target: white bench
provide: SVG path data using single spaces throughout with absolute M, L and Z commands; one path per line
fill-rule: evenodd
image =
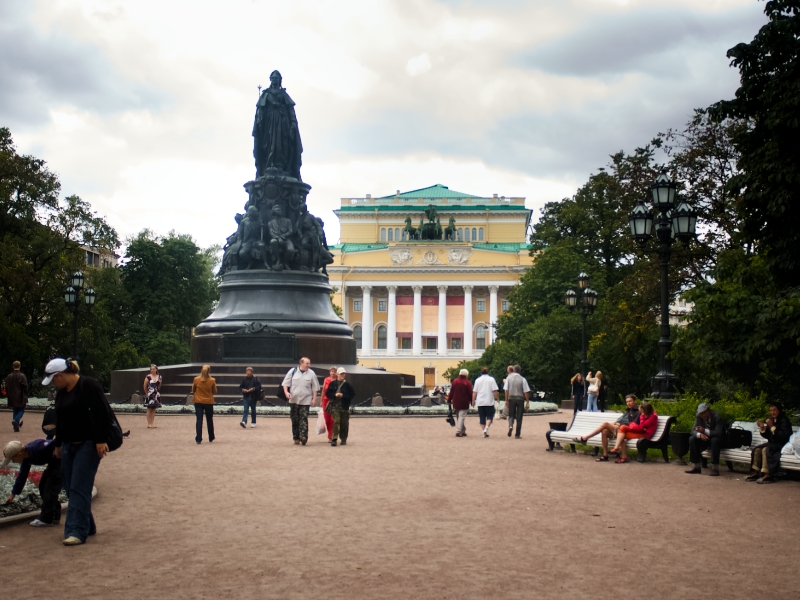
M 550 451 L 556 442 L 569 444 L 575 451 L 575 443 L 571 440 L 588 435 L 605 422 L 614 422 L 623 414 L 618 412 L 593 412 L 579 411 L 575 415 L 570 427 L 565 431 L 550 430 L 546 435 Z M 642 439 L 631 439 L 626 441 L 626 448 L 639 451 L 639 460 L 643 462 L 647 449 L 654 448 L 661 450 L 665 462 L 669 462 L 668 455 L 669 433 L 674 421 L 674 417 L 666 416 L 658 416 L 658 426 L 656 432 L 650 440 Z M 598 447 L 602 445 L 602 435 L 598 434 L 586 441 L 586 445 Z M 609 441 L 612 448 L 616 440 Z
M 733 463 L 736 462 L 751 465 L 751 449 L 762 444 L 767 443 L 767 440 L 761 436 L 760 432 L 755 422 L 735 421 L 731 426 L 747 430 L 752 432 L 752 439 L 751 446 L 747 447 L 733 448 L 725 448 L 720 451 L 720 460 L 724 460 L 731 471 L 733 470 Z M 781 469 L 800 471 L 800 458 L 793 454 L 789 455 L 781 455 Z M 708 449 L 701 454 L 706 459 L 711 458 L 711 454 Z M 793 431 L 797 432 L 797 427 L 793 427 Z

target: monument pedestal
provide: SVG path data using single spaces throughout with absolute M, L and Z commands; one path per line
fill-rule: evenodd
M 224 273 L 220 286 L 220 299 L 216 310 L 197 327 L 191 343 L 192 362 L 248 362 L 295 363 L 303 356 L 307 356 L 315 363 L 356 364 L 356 343 L 352 336 L 352 330 L 334 313 L 330 298 L 331 290 L 326 275 L 296 271 L 242 270 Z

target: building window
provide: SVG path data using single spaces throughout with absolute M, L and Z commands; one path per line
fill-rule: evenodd
M 377 328 L 377 349 L 387 349 L 387 328 L 382 325 Z
M 394 235 L 395 241 L 400 241 L 401 236 L 399 228 L 395 228 L 394 231 Z
M 394 229 L 390 228 L 388 230 L 388 240 L 386 240 L 390 242 L 394 241 L 393 238 L 393 230 Z
M 400 338 L 400 348 L 405 350 L 409 350 L 412 349 L 412 338 L 408 337 L 402 337 L 404 338 Z
M 458 241 L 462 241 L 463 237 L 463 230 L 462 228 L 458 228 L 457 231 L 457 239 Z
M 451 338 L 450 343 L 450 347 L 451 349 L 458 350 L 462 349 L 462 339 L 460 338 Z
M 427 337 L 423 339 L 424 345 L 424 349 L 429 350 L 436 350 L 438 347 L 437 342 L 438 344 L 438 337 Z
M 402 241 L 406 241 L 407 239 L 407 232 L 404 228 L 402 231 Z
M 382 242 L 386 241 L 386 230 L 385 228 L 381 228 L 380 233 L 380 241 Z
M 485 312 L 486 308 L 486 301 L 482 299 L 480 299 L 476 301 L 476 308 L 477 312 Z
M 362 312 L 362 300 L 353 300 L 353 311 L 356 312 Z
M 469 228 L 465 228 L 464 231 L 464 241 L 469 242 L 470 240 L 470 230 Z
M 386 312 L 387 310 L 387 300 L 378 300 L 378 312 Z
M 477 240 L 477 232 L 476 228 L 472 228 L 472 240 L 475 241 Z
M 509 301 L 505 299 L 501 301 L 501 309 L 504 313 L 508 311 L 510 307 L 510 303 Z
M 362 347 L 362 328 L 359 324 L 353 327 L 353 336 L 356 342 L 356 348 L 361 351 Z
M 480 350 L 484 350 L 486 347 L 486 327 L 480 324 L 476 329 L 476 349 Z
M 479 238 L 478 236 L 479 241 L 483 241 L 484 239 L 484 228 L 479 228 Z

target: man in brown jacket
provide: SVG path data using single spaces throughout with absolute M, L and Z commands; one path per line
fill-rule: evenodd
M 19 432 L 22 425 L 22 419 L 28 400 L 28 385 L 26 377 L 20 370 L 22 364 L 18 361 L 14 361 L 12 365 L 13 370 L 5 379 L 5 385 L 7 393 L 8 403 L 8 407 L 12 409 L 12 425 L 15 432 Z

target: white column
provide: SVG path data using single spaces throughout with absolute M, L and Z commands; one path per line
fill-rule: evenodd
M 438 317 L 438 329 L 437 352 L 438 355 L 447 355 L 447 308 L 446 303 L 448 285 L 440 285 L 438 288 L 439 294 Z
M 487 346 L 494 342 L 494 326 L 496 323 L 498 314 L 497 309 L 497 300 L 498 286 L 489 286 L 490 297 L 489 316 L 490 323 L 489 330 L 487 333 Z
M 346 293 L 346 286 L 342 284 L 342 300 L 343 304 L 342 309 L 343 319 L 345 323 L 349 325 L 348 314 L 349 313 L 348 309 L 348 305 Z
M 371 354 L 373 338 L 372 311 L 371 286 L 362 286 L 363 299 L 362 306 L 362 356 L 368 356 Z
M 387 355 L 396 355 L 397 345 L 396 318 L 396 294 L 397 286 L 392 285 L 387 286 L 388 292 L 388 304 L 387 309 L 388 313 L 387 336 Z
M 422 345 L 422 322 L 421 299 L 422 285 L 416 285 L 412 286 L 413 294 L 413 322 L 412 345 L 412 354 L 417 355 L 421 355 Z
M 473 307 L 472 294 L 473 286 L 468 285 L 463 286 L 464 292 L 464 326 L 463 342 L 464 354 L 468 355 L 472 353 L 473 347 L 473 334 L 472 330 L 473 326 L 472 321 Z

